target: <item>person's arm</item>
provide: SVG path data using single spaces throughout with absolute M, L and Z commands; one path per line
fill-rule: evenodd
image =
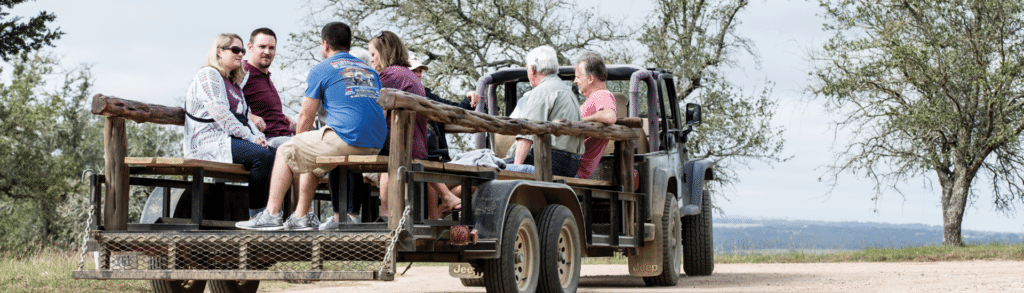
M 597 122 L 602 123 L 606 125 L 613 125 L 617 119 L 615 111 L 607 108 L 596 112 L 592 115 L 583 118 L 583 121 L 593 122 Z
M 516 164 L 523 164 L 523 163 L 528 155 L 530 150 L 532 146 L 532 140 L 526 139 L 516 139 L 516 148 L 514 162 Z
M 259 116 L 256 115 L 250 112 L 249 116 L 249 120 L 261 131 L 265 131 L 266 125 L 265 121 Z
M 298 120 L 296 124 L 296 134 L 305 132 L 311 130 L 314 124 L 316 114 L 320 106 L 321 102 L 319 99 L 304 97 L 302 101 L 302 104 L 300 112 L 298 116 Z

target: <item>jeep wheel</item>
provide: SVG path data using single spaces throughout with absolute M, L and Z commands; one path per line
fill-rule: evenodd
M 675 286 L 678 282 L 680 275 L 679 271 L 681 254 L 680 249 L 681 240 L 680 217 L 679 209 L 675 195 L 671 193 L 667 193 L 665 197 L 664 208 L 664 213 L 662 219 L 661 233 L 662 257 L 662 273 L 657 276 L 643 278 L 646 285 L 651 286 Z
M 501 237 L 501 243 L 499 249 L 499 258 L 486 260 L 484 264 L 484 281 L 487 291 L 492 293 L 503 292 L 536 292 L 538 285 L 540 256 L 537 227 L 529 210 L 520 205 L 511 205 L 507 211 Z
M 683 264 L 684 272 L 689 276 L 702 276 L 711 275 L 714 269 L 714 254 L 713 249 L 712 218 L 710 204 L 710 197 L 708 191 L 704 190 L 702 194 L 701 214 L 683 217 L 683 233 L 685 233 L 685 237 L 683 237 Z
M 460 278 L 460 280 L 463 285 L 463 286 L 470 287 L 479 287 L 484 286 L 484 279 L 482 278 Z

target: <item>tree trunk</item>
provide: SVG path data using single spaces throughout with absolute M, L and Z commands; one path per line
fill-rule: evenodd
M 953 172 L 953 180 L 941 181 L 942 189 L 943 232 L 943 245 L 948 246 L 963 246 L 961 227 L 968 195 L 975 172 L 970 172 L 964 168 L 956 168 Z

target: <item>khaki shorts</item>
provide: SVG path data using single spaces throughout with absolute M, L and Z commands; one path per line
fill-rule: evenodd
M 375 155 L 379 153 L 379 149 L 352 146 L 344 141 L 329 127 L 323 127 L 323 128 L 298 134 L 278 148 L 277 152 L 283 156 L 287 164 L 294 174 L 311 173 L 318 177 L 323 177 L 329 170 L 317 166 L 316 161 L 316 157 L 327 156 L 360 155 Z

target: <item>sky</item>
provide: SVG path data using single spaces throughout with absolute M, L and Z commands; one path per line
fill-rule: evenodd
M 785 128 L 783 156 L 793 156 L 790 161 L 771 165 L 755 162 L 739 172 L 740 182 L 724 193 L 728 200 L 715 200 L 725 214 L 714 216 L 803 220 L 875 222 L 942 225 L 939 187 L 929 188 L 931 177 L 920 177 L 898 185 L 905 194 L 885 193 L 878 202 L 872 201 L 873 182 L 845 173 L 834 187 L 817 179 L 824 174 L 823 166 L 832 161 L 833 145 L 843 145 L 843 136 L 835 137 L 828 124 L 835 119 L 824 114 L 820 102 L 804 90 L 814 82 L 807 76 L 812 67 L 809 58 L 830 36 L 822 30 L 821 11 L 816 1 L 753 1 L 739 16 L 738 34 L 752 39 L 762 64 L 758 68 L 749 56 L 740 57 L 737 65 L 725 71 L 727 78 L 748 94 L 760 91 L 767 80 L 775 83 L 772 96 L 779 104 L 773 123 Z M 302 6 L 303 1 L 190 1 L 37 0 L 16 6 L 11 13 L 16 16 L 33 16 L 43 9 L 57 14 L 56 24 L 66 33 L 49 51 L 58 53 L 66 67 L 88 64 L 95 79 L 92 92 L 155 104 L 179 106 L 214 36 L 226 32 L 247 36 L 256 27 L 271 27 L 278 35 L 278 58 L 287 53 L 288 34 L 303 31 L 302 18 L 310 12 Z M 990 192 L 978 187 L 979 198 L 966 211 L 962 228 L 971 230 L 1024 233 L 1024 219 L 1018 209 L 1008 216 L 992 209 Z M 579 4 L 595 6 L 597 13 L 627 22 L 645 19 L 651 7 L 646 2 L 587 0 Z M 281 88 L 288 78 L 302 77 L 308 68 L 279 69 L 277 62 L 272 70 L 274 82 Z

